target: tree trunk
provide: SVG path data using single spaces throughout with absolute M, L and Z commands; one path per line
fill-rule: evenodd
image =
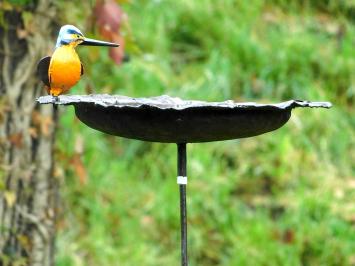
M 35 76 L 36 65 L 40 58 L 48 54 L 50 47 L 55 9 L 50 0 L 33 1 L 25 7 L 12 7 L 2 10 L 0 5 L 0 15 L 3 19 L 0 25 L 0 265 L 53 265 L 56 206 L 58 186 L 53 169 L 53 147 L 56 121 L 54 111 L 51 106 L 39 106 L 35 101 L 43 92 L 43 87 Z

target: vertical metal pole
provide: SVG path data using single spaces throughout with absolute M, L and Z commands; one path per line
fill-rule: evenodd
M 178 151 L 177 156 L 177 163 L 178 181 L 180 192 L 180 208 L 181 230 L 181 266 L 188 266 L 187 243 L 187 221 L 186 198 L 186 186 L 187 182 L 186 159 L 186 143 L 177 144 Z

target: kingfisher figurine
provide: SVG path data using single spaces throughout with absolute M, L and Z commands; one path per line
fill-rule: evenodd
M 61 27 L 57 40 L 54 52 L 51 56 L 44 57 L 39 62 L 37 66 L 37 72 L 39 77 L 45 85 L 47 92 L 58 100 L 58 96 L 65 93 L 79 81 L 84 72 L 83 66 L 78 55 L 75 50 L 78 45 L 118 47 L 119 44 L 86 38 L 78 28 L 72 25 L 66 25 Z

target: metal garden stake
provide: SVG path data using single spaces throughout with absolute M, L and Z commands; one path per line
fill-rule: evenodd
M 276 104 L 239 103 L 231 101 L 219 102 L 185 101 L 178 98 L 173 98 L 165 95 L 151 98 L 132 98 L 124 96 L 98 95 L 61 95 L 58 102 L 51 96 L 39 97 L 38 102 L 42 104 L 73 105 L 77 116 L 83 123 L 97 130 L 113 135 L 128 138 L 154 142 L 177 143 L 177 181 L 180 191 L 181 241 L 181 266 L 188 266 L 186 188 L 187 181 L 186 164 L 186 143 L 208 142 L 251 137 L 275 130 L 284 125 L 290 118 L 292 109 L 298 107 L 311 107 L 330 108 L 331 104 L 327 102 L 313 102 L 293 100 Z

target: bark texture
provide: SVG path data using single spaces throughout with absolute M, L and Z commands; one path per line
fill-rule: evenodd
M 58 186 L 53 169 L 53 147 L 55 128 L 55 114 L 52 106 L 39 106 L 35 101 L 44 91 L 35 74 L 36 65 L 40 58 L 48 54 L 52 47 L 52 32 L 55 9 L 50 0 L 39 0 L 22 9 L 14 8 L 15 9 L 0 10 L 4 19 L 4 23 L 0 24 L 0 265 L 53 265 L 54 249 L 56 203 Z

